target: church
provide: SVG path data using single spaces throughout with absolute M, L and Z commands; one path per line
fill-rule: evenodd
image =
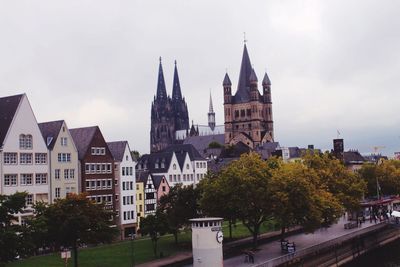
M 160 57 L 157 88 L 157 92 L 152 103 L 151 110 L 151 119 L 150 142 L 150 152 L 156 152 L 161 151 L 170 145 L 175 143 L 175 135 L 176 131 L 183 130 L 188 131 L 189 127 L 189 117 L 187 105 L 184 97 L 182 97 L 176 61 L 175 60 L 175 65 L 173 81 L 172 97 L 167 95 L 163 71 L 161 59 Z
M 251 63 L 246 44 L 244 46 L 238 84 L 236 93 L 232 96 L 232 84 L 228 74 L 226 72 L 223 82 L 224 106 L 225 130 L 224 137 L 226 145 L 234 145 L 241 143 L 247 146 L 251 149 L 255 149 L 262 146 L 267 143 L 274 142 L 274 136 L 272 110 L 271 93 L 271 82 L 266 72 L 262 81 L 262 95 L 258 88 L 258 79 Z

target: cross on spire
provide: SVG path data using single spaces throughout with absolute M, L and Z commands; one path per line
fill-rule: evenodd
M 248 43 L 247 42 L 246 36 L 246 32 L 243 32 L 244 38 L 244 44 Z

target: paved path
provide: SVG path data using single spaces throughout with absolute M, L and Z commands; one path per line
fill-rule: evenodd
M 338 223 L 328 228 L 319 229 L 312 234 L 306 234 L 302 233 L 293 235 L 288 237 L 289 242 L 295 242 L 296 246 L 296 250 L 302 249 L 325 242 L 331 239 L 351 233 L 370 226 L 375 225 L 374 223 L 370 224 L 369 221 L 362 224 L 362 226 L 358 228 L 348 229 L 344 229 L 344 225 L 347 221 L 341 219 Z M 241 255 L 224 260 L 224 267 L 228 267 L 232 266 L 237 267 L 246 267 L 253 266 L 278 257 L 285 255 L 285 254 L 281 252 L 280 243 L 279 241 L 273 241 L 259 246 L 259 250 L 255 254 L 255 263 L 245 263 L 244 260 L 245 256 Z

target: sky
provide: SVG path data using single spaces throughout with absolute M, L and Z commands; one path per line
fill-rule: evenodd
M 281 0 L 219 0 L 161 0 L 157 1 L 53 0 L 0 0 L 0 96 L 27 93 L 38 122 L 65 119 L 69 128 L 99 125 L 107 141 L 128 140 L 132 149 L 144 154 L 149 152 L 150 115 L 151 103 L 156 92 L 159 57 L 161 55 L 168 94 L 172 92 L 174 59 L 177 63 L 182 91 L 188 105 L 190 119 L 196 124 L 207 124 L 208 98 L 212 94 L 217 124 L 223 124 L 223 95 L 222 80 L 227 70 L 233 84 L 231 89 L 236 90 L 244 40 L 244 32 L 251 61 L 260 82 L 266 70 L 271 80 L 275 137 L 281 146 L 306 146 L 313 143 L 316 148 L 332 149 L 332 140 L 339 132 L 345 143 L 345 149 L 357 149 L 363 153 L 372 152 L 374 146 L 384 147 L 379 151 L 392 157 L 394 151 L 400 151 L 399 83 L 400 73 L 400 1 L 342 0 L 311 1 Z

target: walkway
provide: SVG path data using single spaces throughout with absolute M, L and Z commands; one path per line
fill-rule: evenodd
M 302 249 L 322 243 L 327 241 L 359 230 L 376 224 L 367 222 L 363 223 L 361 227 L 350 229 L 344 229 L 344 223 L 347 223 L 347 220 L 341 219 L 338 223 L 328 228 L 323 228 L 316 231 L 312 234 L 306 234 L 302 233 L 293 235 L 288 237 L 289 242 L 294 242 L 296 245 L 296 250 Z M 259 264 L 278 257 L 285 255 L 285 254 L 281 252 L 280 241 L 273 241 L 267 243 L 263 245 L 260 245 L 257 252 L 255 252 L 255 263 L 244 263 L 245 256 L 241 255 L 224 260 L 224 266 L 227 267 L 232 266 L 239 267 L 243 267 L 256 266 Z

